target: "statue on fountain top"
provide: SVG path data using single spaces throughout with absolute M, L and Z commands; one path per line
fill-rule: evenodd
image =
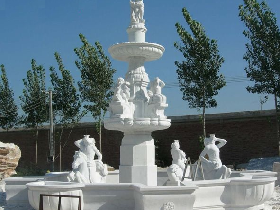
M 212 179 L 219 179 L 224 178 L 224 179 L 229 177 L 231 173 L 231 169 L 230 169 L 223 165 L 222 164 L 220 157 L 220 152 L 219 148 L 223 147 L 227 142 L 225 139 L 216 138 L 214 134 L 210 134 L 210 137 L 204 139 L 204 143 L 205 147 L 203 151 L 201 152 L 200 157 L 205 179 L 209 180 Z M 206 154 L 208 157 L 208 159 L 205 158 Z M 216 146 L 215 142 L 219 142 Z
M 96 183 L 105 182 L 105 178 L 108 173 L 107 166 L 106 164 L 103 164 L 102 160 L 102 156 L 98 149 L 96 147 L 94 138 L 89 138 L 89 135 L 84 135 L 83 139 L 78 140 L 74 143 L 79 149 L 79 151 L 76 151 L 74 156 L 74 160 L 72 164 L 73 171 L 69 174 L 68 179 L 70 181 L 74 181 L 84 183 Z M 98 158 L 96 161 L 94 158 L 96 154 Z
M 144 5 L 143 0 L 139 0 L 133 1 L 130 0 L 131 10 L 131 24 L 136 23 L 145 23 L 145 21 L 143 17 L 144 17 Z

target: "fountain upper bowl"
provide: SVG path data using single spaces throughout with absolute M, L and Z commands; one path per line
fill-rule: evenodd
M 122 61 L 129 61 L 130 56 L 131 57 L 144 57 L 146 62 L 147 61 L 151 61 L 159 59 L 163 54 L 164 50 L 165 51 L 164 47 L 160 45 L 155 43 L 141 42 L 127 42 L 123 43 L 120 43 L 113 45 L 109 48 L 109 52 L 114 59 Z

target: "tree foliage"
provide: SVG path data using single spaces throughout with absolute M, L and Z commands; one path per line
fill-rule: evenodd
M 54 54 L 56 59 L 61 77 L 60 77 L 54 67 L 50 67 L 50 71 L 51 83 L 53 87 L 53 93 L 54 91 L 53 100 L 53 105 L 54 109 L 55 121 L 60 124 L 64 127 L 74 124 L 80 121 L 81 117 L 81 104 L 80 97 L 75 86 L 75 82 L 69 70 L 65 69 L 60 55 L 57 52 Z
M 0 90 L 0 126 L 7 131 L 15 126 L 18 122 L 18 108 L 15 102 L 13 90 L 10 88 L 9 83 L 4 65 L 2 63 L 1 67 L 1 71 Z
M 111 89 L 113 85 L 113 76 L 116 71 L 117 70 L 113 69 L 111 63 L 109 59 L 105 54 L 100 43 L 95 41 L 95 46 L 91 45 L 82 34 L 79 34 L 82 44 L 80 48 L 74 48 L 74 50 L 79 59 L 75 62 L 77 67 L 81 73 L 81 81 L 78 83 L 82 98 L 85 103 L 84 108 L 90 112 L 94 119 L 96 119 L 99 123 L 96 125 L 100 128 L 96 130 L 101 134 L 101 122 L 106 112 L 113 93 Z M 101 142 L 101 135 L 100 140 Z
M 31 70 L 27 70 L 27 77 L 23 81 L 24 84 L 23 95 L 20 96 L 21 103 L 21 107 L 24 113 L 23 122 L 26 126 L 31 128 L 35 128 L 36 132 L 35 137 L 35 160 L 37 165 L 37 162 L 38 132 L 39 127 L 43 125 L 44 123 L 48 121 L 48 106 L 46 103 L 46 97 L 45 74 L 45 68 L 41 65 L 37 65 L 35 60 L 33 58 L 31 61 Z
M 33 58 L 31 61 L 31 70 L 27 70 L 27 77 L 23 81 L 24 84 L 23 95 L 20 96 L 20 100 L 22 101 L 21 106 L 25 114 L 23 118 L 23 122 L 27 127 L 36 128 L 40 127 L 44 123 L 48 121 L 48 107 L 46 103 L 46 97 L 45 74 L 45 68 L 41 65 L 37 65 L 35 60 Z
M 53 99 L 54 115 L 55 123 L 60 125 L 60 132 L 58 132 L 59 136 L 59 143 L 60 171 L 62 167 L 62 152 L 65 147 L 66 146 L 73 128 L 75 124 L 79 122 L 84 114 L 81 110 L 81 103 L 80 96 L 75 86 L 75 82 L 69 70 L 65 69 L 63 62 L 59 53 L 55 52 L 54 56 L 57 62 L 59 69 L 59 75 L 55 67 L 50 67 L 50 72 L 51 82 L 53 89 Z M 70 133 L 67 138 L 62 144 L 62 136 L 65 128 L 71 128 Z
M 246 27 L 243 33 L 248 40 L 246 47 L 247 50 L 243 58 L 247 61 L 248 65 L 245 70 L 249 79 L 254 82 L 254 86 L 248 86 L 247 90 L 253 93 L 270 94 L 274 94 L 275 108 L 276 112 L 275 113 L 276 120 L 277 138 L 279 142 L 279 133 L 278 110 L 278 99 L 280 95 L 280 32 L 275 15 L 264 1 L 260 3 L 256 0 L 244 0 L 244 5 L 239 5 L 239 15 Z
M 263 0 L 260 4 L 255 0 L 244 0 L 244 5 L 239 5 L 239 15 L 241 19 L 244 23 L 247 29 L 243 33 L 249 42 L 245 45 L 247 50 L 243 58 L 247 61 L 248 65 L 245 69 L 247 76 L 250 80 L 256 83 L 252 86 L 248 86 L 247 89 L 249 92 L 256 93 L 273 94 L 279 97 L 280 85 L 280 33 L 275 16 L 271 11 L 267 4 Z
M 192 19 L 186 8 L 183 8 L 182 11 L 184 18 L 190 29 L 191 33 L 186 30 L 179 22 L 175 24 L 181 43 L 175 42 L 174 45 L 183 55 L 185 59 L 183 62 L 175 61 L 175 65 L 177 66 L 177 71 L 180 88 L 183 94 L 183 100 L 188 101 L 190 109 L 191 108 L 203 109 L 203 135 L 206 136 L 205 125 L 205 109 L 215 107 L 217 106 L 217 102 L 213 97 L 217 95 L 219 90 L 226 85 L 223 75 L 219 74 L 219 70 L 224 60 L 219 54 L 219 52 L 216 40 L 208 38 L 204 29 L 200 23 Z

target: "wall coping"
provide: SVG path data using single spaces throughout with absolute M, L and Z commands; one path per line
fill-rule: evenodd
M 252 111 L 232 112 L 228 113 L 210 114 L 206 114 L 206 121 L 211 121 L 236 120 L 249 120 L 254 118 L 255 119 L 261 119 L 267 117 L 274 117 L 275 115 L 275 110 L 259 110 L 257 111 Z M 171 123 L 180 123 L 195 122 L 199 122 L 201 119 L 200 114 L 195 115 L 174 116 L 169 116 L 166 118 L 171 119 Z M 93 123 L 94 122 L 82 122 L 74 126 L 74 128 L 76 128 L 95 127 Z M 30 128 L 21 127 L 17 128 L 14 128 L 8 131 L 10 132 L 25 131 L 30 131 L 35 129 Z M 40 126 L 39 130 L 49 130 L 49 125 L 45 125 L 41 127 Z M 0 129 L 0 132 L 6 132 L 6 130 Z M 58 129 L 61 127 L 57 124 L 56 129 Z
M 274 117 L 275 115 L 275 110 L 260 110 L 256 111 L 252 111 L 232 112 L 228 113 L 210 114 L 206 114 L 206 121 L 210 121 L 219 120 L 221 121 L 226 120 L 241 120 L 239 119 L 245 120 L 249 120 L 253 118 L 255 119 L 259 119 L 269 117 Z M 174 116 L 170 116 L 167 118 L 171 119 L 171 122 L 189 122 L 200 121 L 201 119 L 201 115 L 197 114 L 199 115 L 194 115 Z

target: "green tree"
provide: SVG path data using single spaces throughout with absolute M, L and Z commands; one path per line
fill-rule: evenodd
M 187 100 L 190 108 L 202 109 L 202 115 L 203 137 L 206 137 L 205 120 L 205 112 L 206 108 L 217 107 L 217 102 L 213 97 L 217 95 L 219 90 L 226 85 L 226 83 L 223 75 L 219 74 L 219 70 L 224 60 L 219 54 L 219 52 L 216 40 L 210 39 L 208 38 L 204 29 L 200 23 L 192 19 L 186 8 L 182 8 L 182 12 L 185 19 L 190 28 L 191 33 L 186 30 L 179 22 L 175 24 L 181 43 L 175 42 L 174 45 L 184 56 L 185 60 L 181 62 L 175 60 L 175 64 L 177 67 L 177 71 L 180 89 L 183 93 L 183 100 Z
M 59 53 L 55 52 L 55 58 L 57 62 L 61 76 L 60 77 L 54 67 L 50 67 L 50 75 L 54 93 L 53 96 L 53 103 L 55 119 L 55 122 L 60 125 L 61 129 L 60 128 L 59 139 L 60 149 L 59 153 L 60 161 L 60 171 L 61 169 L 61 162 L 62 152 L 68 141 L 74 125 L 78 123 L 81 119 L 83 115 L 81 112 L 81 102 L 80 97 L 75 86 L 75 82 L 69 70 L 65 69 L 64 65 Z M 62 147 L 62 136 L 65 128 L 71 128 L 70 133 L 65 141 Z
M 9 85 L 9 83 L 4 65 L 2 63 L 1 67 L 1 71 L 0 90 L 0 121 L 1 127 L 7 131 L 15 126 L 18 122 L 18 108 L 15 102 L 14 98 L 14 94 L 12 90 Z
M 77 67 L 81 73 L 81 81 L 78 83 L 82 98 L 85 103 L 84 108 L 90 112 L 93 117 L 99 123 L 96 123 L 99 136 L 100 150 L 101 152 L 101 124 L 110 102 L 113 93 L 111 89 L 113 85 L 113 76 L 116 71 L 117 70 L 113 69 L 111 63 L 109 59 L 105 54 L 100 43 L 95 41 L 95 46 L 91 45 L 82 34 L 79 34 L 82 44 L 80 48 L 74 48 L 74 50 L 79 59 L 75 62 Z
M 244 23 L 247 29 L 243 33 L 248 40 L 246 47 L 247 50 L 243 58 L 247 61 L 248 65 L 245 69 L 248 78 L 255 83 L 253 86 L 248 86 L 247 90 L 252 93 L 266 94 L 270 94 L 274 95 L 277 138 L 279 142 L 279 133 L 278 110 L 278 99 L 280 95 L 280 33 L 275 15 L 264 1 L 260 3 L 256 0 L 244 0 L 244 5 L 239 5 L 239 16 Z
M 37 165 L 37 160 L 38 152 L 37 154 L 38 140 L 38 131 L 39 127 L 43 125 L 44 123 L 48 121 L 48 107 L 46 103 L 46 97 L 45 74 L 45 68 L 41 65 L 37 65 L 35 60 L 33 58 L 31 61 L 31 70 L 27 70 L 27 78 L 23 79 L 23 82 L 25 87 L 23 90 L 23 95 L 20 96 L 21 103 L 21 107 L 24 113 L 25 113 L 23 117 L 23 122 L 26 126 L 30 128 L 34 128 L 36 132 L 35 135 L 35 155 L 36 159 L 35 160 Z

